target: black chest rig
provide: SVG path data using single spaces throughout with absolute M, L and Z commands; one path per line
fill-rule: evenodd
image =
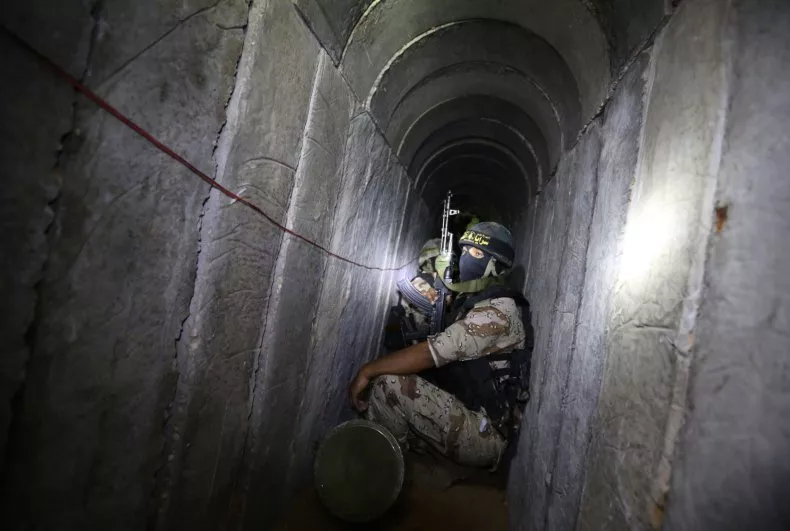
M 470 410 L 477 411 L 483 408 L 498 429 L 505 435 L 509 437 L 514 434 L 518 426 L 523 407 L 529 397 L 529 371 L 534 339 L 534 334 L 528 301 L 521 294 L 504 286 L 496 285 L 477 293 L 460 296 L 452 305 L 449 322 L 453 323 L 462 318 L 477 304 L 488 299 L 501 298 L 512 298 L 520 308 L 525 335 L 525 348 L 502 354 L 493 354 L 473 360 L 450 363 L 432 371 L 430 379 L 439 387 L 457 397 Z

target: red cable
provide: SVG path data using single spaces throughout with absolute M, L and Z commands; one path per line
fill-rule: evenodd
M 225 195 L 245 205 L 263 217 L 280 230 L 297 238 L 310 245 L 314 246 L 328 255 L 342 261 L 368 270 L 387 271 L 395 271 L 403 268 L 417 259 L 412 259 L 398 267 L 390 268 L 366 265 L 344 257 L 335 253 L 318 243 L 286 227 L 274 219 L 255 204 L 231 191 L 203 172 L 127 117 L 106 101 L 83 85 L 65 70 L 20 37 L 3 26 L 0 26 L 9 36 L 50 68 L 74 88 L 158 149 L 187 168 L 198 177 Z

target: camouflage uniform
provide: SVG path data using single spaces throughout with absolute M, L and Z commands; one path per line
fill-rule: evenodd
M 388 376 L 378 377 L 373 383 L 367 415 L 369 419 L 387 427 L 404 446 L 417 437 L 428 443 L 436 450 L 462 464 L 474 466 L 496 467 L 506 446 L 507 440 L 494 426 L 484 411 L 471 411 L 453 395 L 435 386 L 419 376 Z M 520 309 L 512 298 L 495 298 L 482 301 L 443 332 L 428 338 L 428 343 L 433 360 L 437 367 L 453 362 L 461 362 L 497 353 L 506 353 L 524 347 L 525 334 Z

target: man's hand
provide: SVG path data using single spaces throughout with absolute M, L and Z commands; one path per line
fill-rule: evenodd
M 362 398 L 362 394 L 368 386 L 370 382 L 370 378 L 367 373 L 366 368 L 363 366 L 360 370 L 350 386 L 350 397 L 352 405 L 359 411 L 362 412 L 367 409 L 368 405 Z
M 427 342 L 423 341 L 394 353 L 384 356 L 363 366 L 350 386 L 349 393 L 352 405 L 359 411 L 365 411 L 369 405 L 362 399 L 362 393 L 368 386 L 371 380 L 382 375 L 405 375 L 418 373 L 426 369 L 434 367 L 433 359 Z

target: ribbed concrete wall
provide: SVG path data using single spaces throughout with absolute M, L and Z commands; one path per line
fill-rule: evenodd
M 528 268 L 527 293 L 532 302 L 537 333 L 531 400 L 509 486 L 511 523 L 517 529 L 782 529 L 790 522 L 782 500 L 787 498 L 788 469 L 783 458 L 790 443 L 785 419 L 790 389 L 779 375 L 787 372 L 787 345 L 782 307 L 786 292 L 779 271 L 790 263 L 786 244 L 774 244 L 773 230 L 781 231 L 786 190 L 776 172 L 783 162 L 788 136 L 780 130 L 789 100 L 775 92 L 786 82 L 781 74 L 766 82 L 767 72 L 785 72 L 787 37 L 781 29 L 790 11 L 777 3 L 684 1 L 648 51 L 630 65 L 601 117 L 591 124 L 574 149 L 564 154 L 555 176 L 536 201 L 536 209 L 520 233 L 528 252 L 520 260 Z M 763 77 L 747 63 L 765 68 Z M 592 221 L 588 227 L 574 221 L 581 218 Z
M 36 79 L 42 92 L 8 91 L 19 110 L 43 107 L 39 130 L 24 131 L 42 155 L 20 160 L 9 203 L 20 203 L 12 217 L 34 235 L 32 256 L 18 255 L 29 272 L 14 286 L 21 319 L 3 326 L 16 353 L 9 361 L 3 407 L 13 415 L 5 462 L 3 512 L 10 529 L 53 526 L 59 529 L 166 529 L 267 528 L 292 490 L 308 480 L 314 447 L 325 431 L 350 414 L 345 385 L 358 366 L 379 352 L 383 321 L 398 272 L 369 271 L 337 260 L 283 233 L 251 210 L 207 186 L 110 117 L 78 97 L 9 39 L 3 46 L 19 65 L 17 82 L 21 88 Z M 67 55 L 32 31 L 48 5 L 20 6 L 4 20 L 20 34 L 67 67 L 102 96 L 207 173 L 284 224 L 337 253 L 366 264 L 388 267 L 414 258 L 425 235 L 427 211 L 400 163 L 289 1 L 257 2 L 229 1 L 164 7 L 158 2 L 104 2 L 90 14 L 72 6 L 61 15 L 75 22 L 74 46 L 94 36 L 81 67 L 72 66 Z M 56 196 L 49 254 L 43 244 L 47 201 Z M 34 285 L 45 256 L 48 260 L 33 321 Z M 54 173 L 58 136 L 70 132 Z M 69 123 L 72 99 L 78 106 L 74 124 Z M 21 250 L 30 242 L 8 242 Z

